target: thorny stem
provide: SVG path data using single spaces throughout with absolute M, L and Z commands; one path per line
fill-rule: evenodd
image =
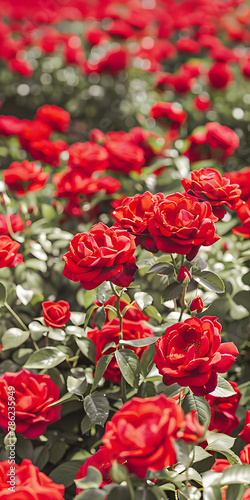
M 181 309 L 180 315 L 178 321 L 180 322 L 182 318 L 182 316 L 186 307 L 186 303 L 185 298 L 187 287 L 183 287 L 182 293 L 180 297 L 180 301 Z

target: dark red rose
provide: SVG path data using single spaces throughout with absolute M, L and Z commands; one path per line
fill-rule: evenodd
M 70 306 L 67 301 L 59 300 L 58 302 L 46 301 L 42 303 L 43 312 L 45 324 L 54 328 L 60 328 L 65 325 L 70 318 L 71 313 L 69 312 Z
M 187 139 L 188 148 L 184 151 L 183 155 L 187 157 L 191 163 L 203 160 L 203 159 L 207 159 L 211 157 L 210 148 L 207 143 L 205 130 L 199 130 L 198 132 L 194 131 Z
M 31 121 L 26 121 L 25 125 L 22 128 L 19 133 L 19 140 L 21 144 L 21 145 L 25 150 L 29 152 L 29 148 L 30 142 L 34 142 L 39 141 L 43 139 L 48 139 L 51 133 L 51 127 L 47 124 L 39 120 L 35 120 Z
M 247 201 L 250 197 L 250 167 L 246 167 L 241 170 L 237 171 L 228 172 L 224 174 L 224 177 L 230 180 L 230 182 L 238 184 L 241 190 L 241 193 L 240 198 L 245 201 Z
M 56 130 L 61 132 L 65 132 L 68 130 L 70 122 L 70 115 L 67 111 L 62 108 L 55 105 L 44 105 L 38 109 L 35 118 L 42 121 L 42 122 L 46 123 L 50 126 L 52 130 Z
M 134 321 L 148 321 L 149 317 L 144 314 L 143 313 L 139 307 L 136 302 L 134 302 L 129 304 L 130 306 L 125 313 L 123 317 L 127 320 Z M 98 306 L 102 306 L 102 304 L 105 308 L 106 317 L 105 322 L 110 321 L 116 317 L 115 313 L 111 310 L 106 307 L 109 306 L 113 306 L 116 310 L 117 304 L 117 297 L 113 295 L 104 304 L 99 303 L 101 302 L 95 301 L 95 302 Z M 128 304 L 125 300 L 121 299 L 120 302 L 120 311 L 123 312 L 123 311 L 128 305 Z M 93 321 L 95 312 L 94 310 L 93 317 Z
M 221 344 L 221 338 L 220 336 L 221 326 L 217 321 L 217 317 L 205 316 L 200 319 L 195 317 L 173 325 L 167 328 L 164 335 L 157 340 L 155 345 L 156 351 L 154 358 L 157 367 L 163 376 L 163 380 L 166 385 L 170 385 L 176 382 L 183 386 L 189 386 L 194 393 L 199 395 L 203 395 L 213 391 L 217 384 L 217 373 L 224 373 L 231 367 L 235 360 L 238 353 L 236 346 L 231 342 Z
M 193 105 L 194 109 L 197 109 L 198 111 L 205 112 L 211 109 L 212 107 L 212 102 L 208 96 L 204 95 L 200 94 L 202 95 L 199 95 L 193 99 Z
M 50 375 L 40 375 L 34 374 L 24 368 L 20 372 L 14 373 L 7 372 L 0 376 L 0 426 L 7 435 L 9 422 L 8 415 L 8 391 L 10 387 L 14 387 L 15 409 L 15 416 L 16 432 L 30 439 L 34 439 L 43 434 L 49 424 L 53 423 L 60 419 L 62 405 L 57 405 L 50 407 L 51 404 L 59 400 L 60 393 L 59 388 L 51 379 Z
M 12 240 L 9 236 L 5 235 L 1 235 L 0 240 L 0 268 L 7 267 L 14 267 L 19 263 L 23 263 L 23 255 L 18 253 L 17 253 L 21 245 L 17 242 Z
M 209 146 L 213 149 L 221 149 L 223 153 L 223 160 L 228 156 L 232 155 L 239 146 L 239 139 L 236 133 L 231 129 L 229 127 L 223 126 L 216 122 L 210 122 L 205 125 L 206 133 L 206 139 Z
M 157 251 L 155 246 L 154 239 L 149 233 L 148 225 L 150 217 L 153 217 L 154 211 L 154 206 L 164 200 L 164 195 L 160 193 L 153 195 L 148 191 L 141 195 L 139 194 L 132 197 L 127 197 L 122 201 L 122 205 L 117 207 L 112 213 L 113 217 L 118 223 L 113 226 L 125 229 L 136 237 L 136 245 L 141 245 L 144 249 Z
M 196 256 L 201 245 L 208 246 L 216 242 L 220 237 L 216 235 L 214 223 L 218 220 L 213 214 L 210 203 L 200 203 L 197 198 L 186 195 L 186 193 L 175 193 L 168 196 L 161 202 L 154 206 L 154 217 L 150 218 L 148 225 L 150 235 L 155 238 L 156 247 L 164 253 L 176 253 L 182 255 L 186 255 L 187 260 L 191 261 Z
M 64 43 L 63 54 L 64 58 L 68 64 L 82 66 L 85 62 L 86 57 L 85 56 L 85 52 L 83 47 L 82 46 L 81 38 L 79 36 L 72 34 L 73 35 L 70 34 L 67 40 L 66 39 Z
M 226 398 L 212 396 L 211 394 L 206 395 L 205 397 L 210 406 L 211 410 L 211 420 L 209 426 L 209 430 L 219 432 L 226 434 L 231 435 L 232 431 L 238 427 L 240 422 L 239 418 L 236 416 L 236 412 L 241 396 L 236 383 L 229 381 L 230 384 L 235 392 L 235 394 Z
M 238 184 L 231 184 L 229 179 L 225 179 L 217 170 L 210 168 L 203 169 L 191 171 L 191 179 L 184 178 L 181 182 L 187 194 L 197 197 L 200 202 L 204 201 L 209 202 L 212 207 L 214 215 L 220 219 L 227 213 L 225 206 L 229 207 L 231 210 L 235 210 L 243 203 L 240 199 L 241 190 L 239 188 Z
M 92 45 L 98 45 L 102 43 L 103 42 L 110 40 L 110 36 L 97 26 L 92 26 L 94 27 L 91 27 L 85 31 L 84 32 L 84 39 Z
M 248 239 L 250 236 L 250 197 L 242 206 L 238 208 L 236 212 L 243 225 L 232 229 L 233 233 L 241 235 Z
M 248 444 L 250 444 L 250 410 L 247 410 L 244 425 L 244 429 L 239 433 L 239 437 L 240 437 Z
M 174 445 L 174 441 L 181 438 L 188 441 L 196 441 L 203 433 L 203 429 L 199 423 L 195 416 L 191 417 L 193 430 L 190 433 L 189 423 L 184 415 L 183 409 L 172 400 L 162 394 L 157 396 L 144 399 L 135 397 L 123 405 L 120 409 L 106 425 L 105 433 L 102 439 L 106 448 L 110 453 L 111 461 L 116 460 L 121 463 L 125 463 L 130 473 L 135 473 L 140 478 L 144 478 L 148 470 L 153 471 L 159 471 L 171 465 L 175 464 L 177 459 Z
M 84 65 L 84 70 L 88 73 L 96 72 L 98 73 L 102 73 L 106 71 L 113 73 L 116 73 L 126 68 L 128 64 L 129 60 L 129 54 L 126 48 L 122 48 L 118 47 L 119 48 L 113 48 L 107 52 L 105 56 L 98 60 L 88 60 Z
M 229 83 L 233 81 L 234 77 L 233 73 L 230 68 L 226 63 L 222 62 L 215 62 L 210 68 L 208 72 L 208 79 L 211 86 L 216 89 L 223 89 L 227 87 Z
M 134 255 L 135 247 L 134 236 L 130 235 L 126 230 L 109 228 L 102 223 L 98 223 L 91 228 L 90 233 L 85 233 L 77 234 L 69 244 L 69 251 L 64 256 L 65 265 L 63 275 L 75 282 L 80 281 L 82 287 L 88 290 L 95 288 L 105 281 L 108 280 L 119 286 L 128 286 L 133 280 L 133 275 L 136 269 Z
M 90 466 L 94 467 L 100 471 L 102 475 L 102 482 L 99 488 L 103 488 L 104 486 L 113 482 L 110 476 L 111 465 L 110 458 L 110 452 L 102 445 L 99 450 L 87 459 L 83 466 L 81 466 L 74 480 L 80 479 L 86 477 L 87 473 L 87 468 Z M 78 494 L 83 490 L 79 488 L 76 488 L 76 494 Z
M 49 177 L 49 173 L 45 173 L 42 169 L 37 166 L 35 162 L 30 162 L 25 159 L 22 163 L 16 162 L 11 163 L 8 169 L 2 171 L 4 181 L 8 187 L 9 190 L 14 192 L 18 196 L 24 196 L 28 192 L 32 192 L 37 191 L 43 189 Z
M 185 266 L 182 266 L 178 274 L 177 278 L 180 283 L 184 283 L 186 285 L 190 282 L 191 278 L 191 275 L 188 270 Z
M 240 453 L 239 456 L 241 461 L 244 463 L 250 464 L 250 443 L 246 445 Z
M 60 166 L 60 154 L 68 149 L 68 144 L 64 140 L 58 139 L 53 142 L 48 139 L 42 139 L 38 141 L 31 141 L 29 144 L 29 154 L 35 159 L 56 167 Z
M 103 354 L 103 350 L 107 344 L 114 342 L 117 346 L 108 349 L 104 354 L 111 354 L 117 350 L 119 341 L 120 323 L 119 318 L 114 318 L 112 321 L 105 323 L 100 332 L 97 327 L 87 333 L 88 338 L 92 339 L 96 346 L 96 364 Z M 132 321 L 123 319 L 122 326 L 123 340 L 132 340 L 145 338 L 154 336 L 154 332 L 150 325 L 142 321 Z M 105 379 L 119 384 L 121 380 L 121 372 L 116 361 L 115 357 L 113 357 L 106 370 L 103 375 Z M 124 346 L 134 351 L 140 360 L 143 353 L 144 353 L 148 346 L 136 348 L 129 346 Z
M 186 118 L 186 113 L 181 109 L 177 108 L 174 104 L 167 102 L 157 102 L 149 109 L 149 116 L 157 120 L 161 119 L 160 120 L 160 124 L 165 124 L 169 125 L 171 130 L 177 130 L 185 122 Z
M 113 21 L 106 27 L 106 29 L 107 33 L 112 36 L 115 37 L 122 39 L 126 39 L 134 35 L 135 33 L 134 31 L 128 23 L 122 20 L 118 19 Z
M 93 142 L 88 142 L 82 143 L 78 142 L 69 147 L 69 156 L 68 165 L 73 169 L 79 169 L 84 174 L 89 177 L 91 176 L 93 172 L 106 170 L 108 166 L 108 154 L 105 148 Z
M 13 135 L 18 135 L 27 121 L 25 120 L 21 120 L 13 116 L 0 116 L 0 135 L 6 136 Z
M 62 484 L 57 484 L 55 483 L 35 466 L 30 460 L 24 459 L 21 464 L 21 465 L 10 463 L 10 460 L 6 460 L 0 463 L 0 500 L 52 500 L 63 500 L 65 488 Z M 15 482 L 14 490 L 11 490 L 10 483 L 12 476 L 14 476 L 14 484 Z
M 200 297 L 196 297 L 196 298 L 192 300 L 190 307 L 190 311 L 196 313 L 202 312 L 203 308 L 203 302 L 201 298 Z
M 122 133 L 112 133 L 107 135 L 105 147 L 109 156 L 109 169 L 127 174 L 128 174 L 132 171 L 137 171 L 135 172 L 141 173 L 141 168 L 145 162 L 144 151 L 138 145 L 134 144 L 128 134 Z
M 6 216 L 2 214 L 0 216 L 0 235 L 4 235 L 2 234 L 9 235 L 10 233 L 10 228 L 13 233 L 20 231 L 24 231 L 25 225 L 24 227 L 24 223 L 19 214 L 13 215 L 15 214 L 13 214 Z
M 185 94 L 191 90 L 193 83 L 193 77 L 191 73 L 182 67 L 178 72 L 174 74 L 168 73 L 159 72 L 156 78 L 156 86 L 160 88 L 166 89 L 170 88 L 181 94 Z

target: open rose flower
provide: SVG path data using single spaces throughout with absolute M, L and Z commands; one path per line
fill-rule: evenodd
M 172 400 L 162 394 L 157 396 L 144 399 L 135 397 L 123 405 L 120 409 L 106 425 L 105 433 L 102 439 L 106 448 L 110 453 L 112 461 L 116 460 L 120 463 L 125 463 L 130 473 L 135 473 L 140 478 L 144 478 L 148 470 L 153 471 L 159 471 L 171 465 L 175 464 L 177 459 L 174 445 L 174 441 L 181 438 L 189 442 L 196 441 L 203 435 L 203 429 L 193 413 L 188 419 L 184 415 L 183 409 Z
M 206 201 L 211 204 L 214 215 L 220 219 L 223 218 L 226 213 L 225 205 L 232 210 L 236 210 L 242 203 L 240 199 L 241 190 L 239 188 L 238 184 L 231 184 L 229 180 L 224 178 L 217 170 L 210 168 L 203 169 L 191 171 L 191 179 L 184 178 L 181 182 L 187 194 L 197 197 L 200 202 Z
M 1 235 L 0 240 L 0 268 L 7 267 L 14 267 L 19 263 L 23 263 L 23 255 L 18 253 L 19 247 L 20 249 L 20 244 L 17 242 L 13 240 L 7 235 Z
M 169 128 L 172 131 L 177 131 L 180 127 L 186 120 L 186 113 L 181 109 L 180 109 L 173 104 L 168 102 L 157 102 L 149 109 L 149 116 L 153 118 L 158 121 L 161 126 Z
M 230 180 L 230 182 L 238 184 L 240 189 L 241 189 L 241 193 L 240 198 L 245 201 L 247 201 L 250 197 L 250 167 L 246 167 L 238 171 L 236 171 L 228 172 L 224 174 L 224 178 L 226 178 Z
M 123 317 L 125 319 L 132 321 L 148 321 L 149 317 L 144 314 L 139 307 L 136 302 L 129 304 L 124 300 L 121 297 L 120 304 L 120 308 L 121 314 L 125 308 L 129 305 L 130 306 L 125 313 Z M 95 301 L 95 302 L 99 307 L 103 305 L 105 309 L 106 317 L 105 322 L 110 321 L 116 317 L 116 314 L 110 309 L 106 306 L 111 306 L 115 308 L 116 310 L 117 304 L 117 296 L 113 295 L 103 304 L 99 303 L 101 302 Z M 95 310 L 93 313 L 93 319 L 94 321 Z
M 111 466 L 110 456 L 110 452 L 102 445 L 99 450 L 87 459 L 83 466 L 81 466 L 75 478 L 75 480 L 81 479 L 86 477 L 88 467 L 90 466 L 94 467 L 100 471 L 102 475 L 102 482 L 99 488 L 103 488 L 104 486 L 113 482 L 110 476 Z M 78 494 L 83 490 L 79 488 L 76 488 L 76 494 Z
M 237 227 L 232 229 L 232 233 L 240 235 L 247 239 L 250 237 L 250 199 L 247 199 L 249 200 L 236 210 L 237 215 L 242 222 L 242 226 Z
M 58 302 L 46 301 L 42 303 L 43 312 L 45 324 L 54 328 L 61 328 L 70 318 L 71 313 L 69 312 L 70 306 L 67 301 L 59 300 Z
M 128 175 L 131 171 L 135 171 L 141 174 L 141 169 L 145 162 L 145 158 L 143 149 L 133 142 L 132 138 L 127 134 L 123 132 L 112 132 L 107 135 L 105 147 L 109 156 L 109 170 L 121 172 Z
M 62 108 L 55 105 L 44 105 L 38 109 L 36 114 L 36 118 L 48 124 L 52 129 L 52 130 L 56 130 L 61 132 L 65 132 L 68 130 L 70 121 L 70 116 L 68 112 Z
M 48 139 L 51 133 L 51 127 L 47 124 L 37 119 L 32 121 L 28 121 L 24 124 L 19 132 L 19 140 L 21 145 L 25 150 L 29 152 L 29 148 L 30 142 L 34 142 L 39 141 L 42 139 Z
M 30 439 L 34 439 L 43 434 L 49 424 L 53 423 L 60 419 L 62 405 L 57 405 L 50 407 L 51 404 L 58 401 L 60 393 L 59 388 L 52 380 L 49 375 L 42 375 L 34 374 L 24 368 L 20 372 L 12 373 L 8 372 L 0 376 L 0 426 L 7 435 L 9 422 L 8 415 L 8 388 L 15 387 L 15 416 L 16 432 Z
M 93 142 L 77 142 L 69 147 L 68 151 L 69 155 L 68 165 L 73 169 L 78 169 L 86 176 L 90 177 L 93 172 L 106 170 L 108 166 L 108 154 L 105 148 Z
M 149 219 L 153 217 L 154 213 L 154 206 L 156 205 L 165 199 L 163 194 L 160 193 L 153 195 L 148 191 L 142 194 L 137 194 L 132 197 L 126 197 L 122 202 L 121 206 L 118 206 L 112 214 L 117 223 L 113 226 L 125 229 L 132 234 L 136 236 L 136 245 L 141 245 L 144 249 L 157 251 L 154 238 L 150 235 L 148 227 Z
M 87 333 L 88 338 L 92 339 L 96 346 L 96 364 L 103 354 L 103 350 L 107 344 L 114 342 L 117 347 L 111 347 L 105 351 L 105 354 L 111 354 L 117 349 L 119 341 L 120 323 L 118 318 L 114 318 L 112 321 L 105 323 L 100 332 L 97 327 Z M 123 319 L 122 326 L 123 336 L 123 340 L 132 340 L 145 338 L 154 336 L 154 332 L 150 325 L 141 321 L 132 321 Z M 121 382 L 121 373 L 115 358 L 113 357 L 103 375 L 105 379 L 117 383 Z M 134 351 L 140 360 L 142 355 L 148 346 L 135 348 L 130 346 L 124 346 Z
M 182 255 L 186 255 L 187 260 L 191 261 L 196 256 L 201 245 L 208 246 L 216 242 L 220 237 L 216 235 L 214 224 L 218 219 L 213 215 L 211 205 L 205 202 L 201 203 L 194 197 L 189 196 L 185 193 L 175 193 L 169 195 L 162 201 L 154 206 L 154 216 L 149 219 L 148 226 L 150 234 L 154 238 L 157 249 L 165 253 L 176 253 Z
M 82 287 L 88 290 L 94 289 L 102 283 L 107 280 L 119 286 L 123 286 L 127 287 L 133 280 L 134 273 L 137 268 L 134 255 L 135 247 L 134 237 L 124 230 L 109 228 L 102 223 L 98 223 L 92 227 L 89 233 L 83 233 L 77 234 L 69 244 L 69 251 L 64 256 L 65 265 L 63 275 L 75 282 L 80 281 Z
M 38 167 L 35 162 L 29 162 L 25 159 L 22 163 L 16 162 L 11 163 L 8 169 L 2 171 L 4 182 L 8 186 L 9 190 L 14 192 L 18 196 L 24 196 L 28 192 L 32 192 L 37 191 L 43 189 L 49 177 L 49 173 L 43 172 L 42 168 Z
M 217 373 L 225 373 L 231 367 L 235 360 L 238 353 L 236 346 L 231 342 L 221 344 L 221 335 L 220 337 L 221 326 L 217 321 L 217 317 L 205 316 L 200 319 L 195 317 L 176 324 L 167 328 L 164 335 L 157 340 L 155 345 L 156 351 L 154 358 L 156 365 L 163 377 L 163 381 L 166 385 L 170 385 L 176 382 L 182 386 L 189 386 L 194 393 L 198 395 L 203 395 L 212 392 L 215 388 L 217 384 Z
M 212 149 L 217 150 L 221 150 L 222 156 L 222 162 L 229 156 L 233 154 L 235 150 L 239 147 L 239 139 L 237 135 L 233 130 L 226 126 L 224 126 L 216 122 L 210 122 L 205 125 L 206 135 L 206 139 L 208 144 Z
M 80 195 L 90 197 L 102 190 L 106 192 L 106 194 L 111 194 L 116 192 L 120 190 L 121 186 L 120 182 L 116 179 L 109 176 L 105 176 L 100 178 L 92 176 L 88 177 L 81 172 L 77 169 L 78 170 L 72 170 L 60 173 L 54 174 L 53 178 L 53 182 L 57 189 L 53 195 L 60 198 L 65 197 L 71 198 Z
M 24 459 L 20 465 L 11 463 L 10 460 L 6 460 L 0 463 L 0 500 L 50 500 L 63 500 L 65 488 L 62 484 L 57 484 L 55 483 L 35 466 L 30 460 Z
M 236 411 L 241 397 L 241 393 L 237 388 L 237 383 L 229 381 L 230 384 L 235 392 L 233 395 L 226 398 L 213 396 L 210 394 L 206 395 L 205 397 L 211 409 L 211 420 L 209 426 L 210 431 L 220 432 L 231 436 L 232 431 L 238 427 L 240 422 L 239 418 L 236 415 Z
M 244 429 L 240 432 L 239 436 L 248 444 L 250 444 L 250 410 L 247 410 L 244 425 Z
M 53 166 L 57 168 L 60 164 L 60 154 L 68 149 L 68 144 L 63 140 L 59 139 L 52 142 L 51 140 L 47 139 L 40 139 L 42 140 L 32 141 L 29 144 L 29 153 L 33 159 L 38 160 Z

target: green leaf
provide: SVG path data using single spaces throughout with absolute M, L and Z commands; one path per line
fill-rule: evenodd
M 93 426 L 98 424 L 99 425 L 104 426 L 109 414 L 109 401 L 104 395 L 97 392 L 95 392 L 90 395 L 86 396 L 84 402 L 84 408 Z
M 154 354 L 156 353 L 154 344 L 152 344 L 152 345 L 148 347 L 149 348 L 145 350 L 141 358 L 140 363 L 141 372 L 142 372 L 144 378 L 146 378 L 148 374 L 151 370 L 153 366 L 154 362 L 153 357 L 154 359 Z
M 221 278 L 214 273 L 210 271 L 201 271 L 194 269 L 192 275 L 192 276 L 195 281 L 206 289 L 217 293 L 224 293 L 225 289 L 225 287 L 224 283 Z
M 247 487 L 245 485 L 239 484 L 233 484 L 228 487 L 226 493 L 226 500 L 242 500 L 242 499 Z
M 25 265 L 26 267 L 36 271 L 40 271 L 40 272 L 44 273 L 47 271 L 47 267 L 46 262 L 43 261 L 35 258 L 30 258 L 25 261 Z
M 87 387 L 87 381 L 85 380 L 81 380 L 71 376 L 68 376 L 67 381 L 67 388 L 69 392 L 80 396 L 84 394 Z
M 111 360 L 113 358 L 113 354 L 106 354 L 108 355 L 103 355 L 98 361 L 95 369 L 95 373 L 94 380 L 92 388 L 92 392 L 97 388 L 98 384 L 101 379 Z
M 182 402 L 182 408 L 185 414 L 189 413 L 193 410 L 196 410 L 196 415 L 200 423 L 204 428 L 204 432 L 208 427 L 211 419 L 211 410 L 209 405 L 205 398 L 191 394 L 187 394 L 184 398 Z
M 117 344 L 113 341 L 109 343 L 105 345 L 105 346 L 102 351 L 102 355 L 104 353 L 111 348 L 116 349 Z
M 54 469 L 49 475 L 49 476 L 52 480 L 54 482 L 58 484 L 63 484 L 66 488 L 74 484 L 74 480 L 82 464 L 82 461 L 78 460 L 74 460 L 74 461 L 65 462 Z
M 158 311 L 155 306 L 149 305 L 151 306 L 147 306 L 144 310 L 144 314 L 145 314 L 151 318 L 155 319 L 158 323 L 161 323 L 162 321 L 162 317 Z
M 82 489 L 99 488 L 102 482 L 102 475 L 100 471 L 94 467 L 88 465 L 87 469 L 87 473 L 85 477 L 80 479 L 75 480 L 76 487 Z
M 64 456 L 68 448 L 66 441 L 62 440 L 56 440 L 51 447 L 49 454 L 49 461 L 54 465 L 55 465 L 61 461 L 61 460 Z
M 177 460 L 175 461 L 179 462 L 187 467 L 189 467 L 191 460 L 189 454 L 190 454 L 190 450 L 188 445 L 184 440 L 180 439 L 174 441 L 174 447 L 176 452 Z
M 10 328 L 10 329 L 6 331 L 3 335 L 1 340 L 2 348 L 3 351 L 10 349 L 13 349 L 20 346 L 21 345 L 29 338 L 29 332 L 27 331 L 22 330 L 18 328 Z
M 206 451 L 200 446 L 195 446 L 194 449 L 194 458 L 193 462 L 195 463 L 204 460 L 208 458 L 212 458 L 212 455 Z
M 74 326 L 79 326 L 83 324 L 84 324 L 85 319 L 86 315 L 85 313 L 79 312 L 71 312 L 71 314 L 70 319 Z
M 114 482 L 119 484 L 123 481 L 127 481 L 126 480 L 128 476 L 128 470 L 125 466 L 120 464 L 114 461 L 111 467 L 111 478 L 112 478 Z
M 147 306 L 151 305 L 153 301 L 153 297 L 148 294 L 149 293 L 143 292 L 136 292 L 134 295 L 134 299 L 138 305 L 141 310 L 145 309 Z
M 162 302 L 164 302 L 170 300 L 171 300 L 180 296 L 183 290 L 182 285 L 176 282 L 174 282 L 167 286 L 167 288 L 163 291 L 162 296 Z
M 77 496 L 74 497 L 74 500 L 105 500 L 106 496 L 107 496 L 106 492 L 101 489 L 88 489 L 90 490 L 80 492 Z
M 63 362 L 66 358 L 65 354 L 57 348 L 53 347 L 45 347 L 33 353 L 23 367 L 30 369 L 48 369 L 56 366 Z
M 96 298 L 96 289 L 92 289 L 94 290 L 89 290 L 85 291 L 84 296 L 84 305 L 85 309 L 88 309 L 89 306 L 93 304 Z
M 165 275 L 169 275 L 174 273 L 174 267 L 172 263 L 166 262 L 159 262 L 151 267 L 147 272 L 147 274 L 155 273 L 158 274 Z
M 221 475 L 217 473 L 217 476 L 212 477 L 207 476 L 210 482 L 210 485 L 214 486 L 215 485 L 224 486 L 232 484 L 245 484 L 250 485 L 250 464 L 235 464 L 224 470 Z M 206 483 L 208 482 L 206 479 Z
M 54 209 L 51 205 L 46 204 L 42 204 L 41 207 L 42 217 L 46 219 L 47 220 L 51 220 L 55 218 L 56 217 L 56 213 Z
M 111 286 L 109 282 L 105 282 L 98 286 L 96 295 L 97 301 L 103 304 L 103 303 L 107 302 L 110 297 L 112 294 Z
M 215 486 L 216 487 L 206 487 L 203 491 L 203 500 L 222 500 L 222 496 L 220 488 Z
M 49 331 L 49 327 L 45 326 L 37 321 L 32 321 L 28 326 L 28 327 L 32 334 L 33 333 L 43 333 Z
M 16 295 L 23 305 L 28 305 L 32 298 L 33 298 L 34 292 L 33 290 L 28 290 L 24 288 L 19 284 L 16 287 Z
M 229 397 L 235 394 L 236 394 L 230 383 L 228 381 L 218 374 L 218 378 L 217 385 L 214 391 L 209 394 L 213 396 L 216 397 Z
M 244 290 L 242 291 L 241 291 L 235 295 L 234 294 L 233 300 L 234 300 L 236 304 L 242 305 L 244 307 L 249 311 L 250 311 L 250 291 L 246 291 Z
M 67 393 L 65 394 L 57 401 L 49 405 L 49 406 L 53 407 L 51 406 L 57 406 L 55 405 L 61 404 L 65 402 L 76 400 L 78 400 L 78 398 L 74 395 L 71 393 Z
M 95 319 L 94 317 L 95 324 L 100 332 L 105 322 L 106 315 L 105 311 L 104 306 L 102 306 L 98 308 L 95 313 Z
M 159 338 L 160 337 L 146 337 L 146 338 L 131 340 L 128 341 L 122 340 L 118 343 L 121 345 L 127 345 L 135 347 L 141 347 L 148 346 L 155 343 Z
M 231 450 L 225 447 L 222 442 L 218 439 L 217 443 L 216 441 L 207 446 L 205 450 L 217 452 L 225 456 L 226 458 L 235 463 L 241 463 L 241 462 L 238 456 Z
M 85 356 L 93 363 L 95 363 L 96 355 L 96 347 L 94 342 L 90 339 L 86 337 L 85 338 L 81 338 L 81 340 L 77 339 L 76 338 L 76 343 L 79 348 L 84 355 Z
M 234 443 L 236 438 L 234 438 L 225 434 L 220 433 L 211 431 L 208 431 L 206 435 L 207 443 L 208 441 L 208 446 L 212 445 L 215 443 L 219 443 L 223 449 L 229 449 L 233 447 Z
M 248 271 L 242 278 L 242 282 L 246 285 L 250 286 L 250 271 Z
M 137 356 L 134 352 L 129 349 L 121 349 L 123 350 L 115 351 L 115 355 L 117 363 L 121 371 L 122 375 L 128 384 L 132 386 L 137 388 L 139 383 L 140 367 L 139 361 Z
M 1 308 L 4 304 L 7 298 L 7 291 L 4 285 L 2 284 L 4 283 L 0 283 L 0 306 Z

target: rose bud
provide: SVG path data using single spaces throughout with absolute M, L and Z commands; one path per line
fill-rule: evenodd
M 190 311 L 193 312 L 202 312 L 203 308 L 203 302 L 201 298 L 200 297 L 196 297 L 198 298 L 193 299 L 190 306 Z
M 182 284 L 183 286 L 187 286 L 191 279 L 191 275 L 188 270 L 185 266 L 182 266 L 178 274 L 177 278 L 178 282 Z

